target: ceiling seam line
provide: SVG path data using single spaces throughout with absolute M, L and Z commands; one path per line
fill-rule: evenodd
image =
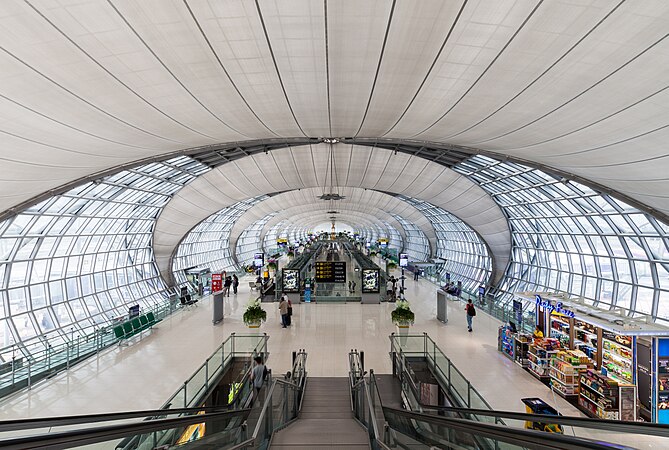
M 519 92 L 497 109 L 481 120 L 467 128 L 459 132 L 443 138 L 444 140 L 456 137 L 468 131 L 484 122 L 507 106 L 520 96 L 541 79 L 546 74 L 557 65 L 589 36 L 605 21 L 627 0 L 622 0 L 598 22 L 561 56 L 556 60 L 540 74 Z
M 331 106 L 330 83 L 329 56 L 328 29 L 328 19 L 327 0 L 323 0 L 324 10 L 324 27 L 325 49 L 326 77 L 327 100 L 328 110 L 328 114 L 329 134 L 332 139 L 333 136 L 332 129 Z
M 544 144 L 567 136 L 581 131 L 604 121 L 640 104 L 645 101 L 669 89 L 669 86 L 666 86 L 661 89 L 650 94 L 642 99 L 639 100 L 622 108 L 615 112 L 579 128 L 555 137 L 542 141 L 520 147 L 514 147 L 514 150 L 518 150 Z M 595 149 L 587 149 L 575 152 L 563 153 L 559 156 L 573 156 L 573 155 L 586 153 Z M 550 158 L 553 155 L 549 155 Z
M 408 105 L 397 120 L 381 137 L 384 137 L 390 133 L 399 123 L 404 117 L 411 107 L 425 84 L 441 55 L 461 16 L 467 4 L 468 0 L 464 0 L 442 44 L 421 83 L 414 94 Z
M 115 156 L 108 155 L 102 156 L 97 154 L 89 153 L 54 145 L 48 144 L 32 139 L 4 130 L 0 130 L 0 133 L 2 133 L 20 140 L 22 140 L 46 147 L 59 150 L 70 153 L 73 153 L 77 155 L 81 155 L 97 157 L 108 159 L 119 159 Z M 28 162 L 15 159 L 11 159 L 0 156 L 0 160 L 29 166 L 32 165 L 48 167 L 57 167 L 62 168 L 62 166 L 55 166 L 32 162 Z M 93 166 L 88 168 L 94 168 Z
M 214 118 L 232 131 L 242 136 L 249 138 L 252 137 L 243 133 L 227 123 L 223 120 L 203 103 L 198 97 L 194 95 L 176 75 L 169 68 L 140 35 L 137 31 L 121 13 L 112 2 L 112 0 L 107 0 L 107 2 L 135 36 L 154 57 L 156 60 L 172 77 L 190 96 L 197 103 Z M 217 140 L 213 136 L 211 139 Z
M 374 93 L 378 78 L 387 42 L 392 21 L 396 3 L 396 0 L 393 0 L 392 3 L 385 32 L 382 46 L 374 78 L 370 92 L 365 110 L 359 127 L 353 137 L 357 137 L 362 129 L 368 113 Z
M 27 110 L 47 120 L 56 123 L 69 129 L 100 140 L 111 143 L 121 145 L 127 147 L 144 150 L 152 150 L 149 148 L 135 145 L 118 141 L 94 134 L 79 128 L 73 126 L 49 116 L 43 113 L 2 94 L 0 94 L 0 98 L 12 103 L 19 107 Z M 50 144 L 42 144 L 44 145 L 51 146 Z M 37 141 L 29 140 L 32 142 L 39 142 Z M 79 152 L 82 154 L 89 154 L 87 153 Z M 70 151 L 76 152 L 74 149 Z
M 521 32 L 542 4 L 543 4 L 544 0 L 540 0 L 538 2 L 529 14 L 515 31 L 511 37 L 483 71 L 470 86 L 450 108 L 440 117 L 434 122 L 426 128 L 410 137 L 411 138 L 422 134 L 432 128 L 451 112 L 478 83 L 488 72 L 492 67 Z
M 574 101 L 583 95 L 601 84 L 642 56 L 668 37 L 669 37 L 669 33 L 667 33 L 648 47 L 598 81 L 582 91 L 570 99 L 539 117 L 521 126 L 500 135 L 480 141 L 471 143 L 473 145 L 480 144 L 501 138 L 525 128 L 541 120 Z
M 129 86 L 105 67 L 56 25 L 39 10 L 28 0 L 24 0 L 26 4 L 30 7 L 59 33 L 82 53 L 87 57 L 96 65 L 102 69 L 107 74 L 157 112 L 176 123 L 193 132 L 207 138 L 214 139 L 214 138 L 194 129 L 171 116 L 150 102 Z
M 263 30 L 266 41 L 273 63 L 284 97 L 291 112 L 293 118 L 297 126 L 302 134 L 307 137 L 298 120 L 296 116 L 291 103 L 288 97 L 278 66 L 276 59 L 270 40 L 264 19 L 260 8 L 259 1 L 255 0 L 256 7 L 258 14 Z
M 218 54 L 213 47 L 213 46 L 202 28 L 200 23 L 189 5 L 187 0 L 182 0 L 202 36 L 218 63 L 233 87 L 249 110 L 263 126 L 271 133 L 278 137 L 280 136 L 264 123 L 264 121 L 259 117 L 243 95 L 238 87 L 223 64 Z
M 61 89 L 97 111 L 125 125 L 141 132 L 163 140 L 169 141 L 178 144 L 184 144 L 181 142 L 156 134 L 132 124 L 103 109 L 100 107 L 85 99 L 59 83 L 42 72 L 38 70 L 13 54 L 3 47 L 0 47 L 0 49 L 9 56 Z

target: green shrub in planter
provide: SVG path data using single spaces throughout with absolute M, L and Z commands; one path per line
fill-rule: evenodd
M 391 319 L 394 324 L 399 325 L 413 325 L 415 318 L 415 314 L 411 310 L 407 301 L 397 301 L 395 310 L 391 311 Z
M 266 321 L 267 314 L 266 311 L 261 308 L 261 304 L 260 300 L 253 300 L 247 307 L 243 315 L 243 322 L 247 325 L 260 323 Z

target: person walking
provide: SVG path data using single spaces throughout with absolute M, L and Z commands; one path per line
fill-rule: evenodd
M 232 280 L 229 276 L 225 278 L 224 283 L 224 290 L 223 295 L 229 297 L 230 295 L 230 288 L 232 284 Z
M 281 298 L 279 305 L 279 308 L 281 316 L 281 320 L 282 328 L 287 328 L 288 303 L 287 299 L 284 293 Z
M 236 274 L 233 274 L 232 285 L 233 289 L 233 293 L 236 294 L 238 293 L 239 279 Z
M 286 324 L 287 326 L 291 326 L 292 322 L 292 318 L 293 310 L 292 303 L 289 297 L 285 294 L 284 294 L 288 305 L 287 310 L 286 320 Z
M 468 327 L 468 331 L 472 333 L 472 321 L 474 316 L 476 316 L 476 311 L 471 299 L 469 299 L 467 304 L 465 308 Z
M 260 391 L 265 380 L 267 370 L 264 364 L 261 356 L 256 356 L 254 359 L 255 364 L 251 371 L 251 380 L 253 385 L 254 391 L 254 400 L 259 397 Z

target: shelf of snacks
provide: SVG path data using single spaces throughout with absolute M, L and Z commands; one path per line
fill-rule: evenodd
M 530 346 L 528 352 L 529 371 L 538 378 L 549 378 L 550 360 L 560 349 L 560 340 L 553 338 L 543 338 L 535 340 Z
M 608 376 L 622 383 L 633 383 L 633 355 L 631 346 L 632 342 L 631 338 L 627 336 L 616 335 L 605 331 L 603 334 L 602 366 L 606 368 Z
M 564 397 L 571 396 L 575 396 L 579 394 L 579 380 L 580 372 L 593 368 L 593 364 L 589 357 L 583 352 L 579 350 L 559 350 L 550 361 L 550 367 L 551 387 Z
M 591 417 L 610 420 L 627 420 L 632 421 L 636 420 L 636 386 L 632 385 L 620 384 L 615 380 L 589 369 L 580 373 L 579 382 L 580 387 L 579 400 L 579 406 Z
M 550 337 L 558 339 L 563 347 L 569 347 L 570 335 L 569 333 L 570 327 L 568 319 L 565 317 L 555 315 L 551 315 L 550 320 Z
M 531 336 L 521 334 L 517 334 L 514 338 L 514 361 L 519 365 L 524 368 L 529 366 L 528 352 L 531 341 Z
M 582 321 L 576 321 L 574 325 L 575 335 L 575 342 L 574 340 L 575 347 L 587 354 L 596 364 L 597 358 L 597 327 Z

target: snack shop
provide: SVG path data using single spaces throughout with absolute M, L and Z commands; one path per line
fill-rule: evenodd
M 615 420 L 640 420 L 668 424 L 669 420 L 669 328 L 658 325 L 643 316 L 631 318 L 615 310 L 603 310 L 557 294 L 528 292 L 516 294 L 514 305 L 514 319 L 500 328 L 498 349 L 516 363 L 524 367 L 534 376 L 549 386 L 557 394 L 568 400 L 590 417 Z M 534 323 L 521 323 L 531 316 L 530 311 L 534 311 Z M 535 326 L 533 333 L 523 333 L 522 328 L 528 329 Z

